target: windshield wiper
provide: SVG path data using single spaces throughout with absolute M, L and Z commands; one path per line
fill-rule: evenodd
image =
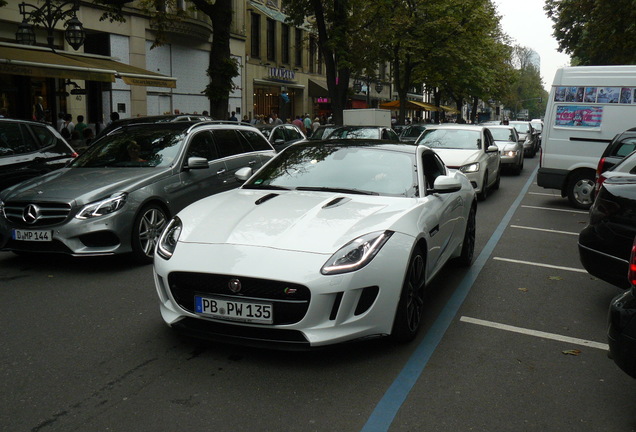
M 327 187 L 297 187 L 296 190 L 307 191 L 321 191 L 326 192 L 347 193 L 351 194 L 372 195 L 379 195 L 379 193 L 375 192 L 356 189 L 339 188 Z
M 268 184 L 270 185 L 263 184 L 259 185 L 253 184 L 249 184 L 242 187 L 245 189 L 256 189 L 277 190 L 291 190 L 292 188 L 281 186 L 274 185 Z

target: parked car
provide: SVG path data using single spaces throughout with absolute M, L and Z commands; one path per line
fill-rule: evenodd
M 98 137 L 106 135 L 111 131 L 117 128 L 134 124 L 145 123 L 181 122 L 182 121 L 190 122 L 203 121 L 210 121 L 214 119 L 208 116 L 193 114 L 183 114 L 173 115 L 169 114 L 167 115 L 159 115 L 149 116 L 133 117 L 116 120 L 111 123 L 98 133 Z
M 399 138 L 401 142 L 411 143 L 414 144 L 417 139 L 426 128 L 426 125 L 422 124 L 415 124 L 409 125 L 404 127 L 400 133 Z
M 535 132 L 539 148 L 541 146 L 543 127 L 543 120 L 539 119 L 532 119 L 530 122 Z
M 78 155 L 75 151 L 54 128 L 47 124 L 31 121 L 0 118 L 0 191 L 19 182 L 45 174 L 63 167 Z
M 418 139 L 416 144 L 430 147 L 439 155 L 447 166 L 459 170 L 465 174 L 471 182 L 481 200 L 487 199 L 489 189 L 498 189 L 500 184 L 501 166 L 500 152 L 490 131 L 485 126 L 451 124 L 432 125 L 427 128 Z
M 631 287 L 625 292 L 620 294 L 613 299 L 610 305 L 609 314 L 608 338 L 610 355 L 616 365 L 630 376 L 636 379 L 636 238 L 635 238 L 630 256 L 628 277 Z
M 524 148 L 525 157 L 533 158 L 539 150 L 539 146 L 536 133 L 530 122 L 526 121 L 510 121 L 509 124 L 510 126 L 514 126 L 518 133 L 520 142 Z
M 138 262 L 151 262 L 156 240 L 166 222 L 181 209 L 198 199 L 239 186 L 233 172 L 243 167 L 260 167 L 274 155 L 274 150 L 258 130 L 250 126 L 188 122 L 164 122 L 131 125 L 114 130 L 97 141 L 67 167 L 40 177 L 17 184 L 0 193 L 0 243 L 3 249 L 20 253 L 41 252 L 53 252 L 81 256 L 107 255 L 131 252 Z
M 395 131 L 391 127 L 375 126 L 340 126 L 328 135 L 327 139 L 377 139 L 386 140 L 394 142 L 399 142 L 399 137 Z
M 634 238 L 636 235 L 636 152 L 629 157 L 625 159 L 611 170 L 604 173 L 606 178 L 601 187 L 590 210 L 589 224 L 580 232 L 578 244 L 580 259 L 586 270 L 591 274 L 620 288 L 625 289 L 630 286 L 627 276 L 629 259 Z
M 491 133 L 495 142 L 500 151 L 502 169 L 508 169 L 517 175 L 521 174 L 524 164 L 524 150 L 523 146 L 519 141 L 517 130 L 512 126 L 486 126 Z
M 632 128 L 628 130 L 616 135 L 603 152 L 597 166 L 596 175 L 596 188 L 597 192 L 604 180 L 603 173 L 609 170 L 631 153 L 636 150 L 636 128 Z
M 306 139 L 305 134 L 296 126 L 292 124 L 281 124 L 277 125 L 267 124 L 257 124 L 256 127 L 268 140 L 273 147 L 278 151 L 280 151 L 292 144 Z
M 335 129 L 339 126 L 337 126 L 332 124 L 328 125 L 323 125 L 319 126 L 316 130 L 313 131 L 311 135 L 307 137 L 307 139 L 312 140 L 321 140 L 326 139 L 329 134 Z
M 596 180 L 595 189 L 595 193 L 598 193 L 602 185 L 608 178 L 633 174 L 636 174 L 636 151 L 633 151 L 624 157 L 616 156 L 608 156 L 608 161 L 602 165 L 611 165 L 613 161 L 617 161 L 613 166 L 599 174 Z M 623 150 L 629 150 L 630 145 L 628 144 L 623 147 Z M 602 164 L 599 161 L 599 166 Z
M 389 335 L 400 342 L 415 338 L 426 311 L 425 295 L 429 282 L 449 260 L 456 258 L 460 264 L 471 265 L 474 250 L 476 202 L 474 188 L 461 172 L 447 170 L 440 158 L 426 147 L 366 140 L 334 140 L 330 141 L 308 141 L 292 145 L 254 175 L 249 167 L 236 174 L 247 182 L 238 189 L 204 199 L 186 208 L 171 220 L 161 236 L 155 258 L 155 279 L 162 317 L 169 326 L 188 335 L 236 343 L 293 349 L 303 349 L 348 341 Z

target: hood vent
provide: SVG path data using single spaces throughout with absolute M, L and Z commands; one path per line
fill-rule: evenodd
M 350 198 L 342 197 L 338 197 L 326 204 L 321 208 L 325 209 L 332 208 L 343 204 L 351 200 Z
M 262 197 L 255 201 L 255 205 L 259 205 L 273 198 L 278 196 L 279 194 L 274 193 L 270 193 Z

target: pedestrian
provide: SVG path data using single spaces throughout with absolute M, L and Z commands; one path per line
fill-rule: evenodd
M 292 124 L 296 125 L 304 134 L 306 134 L 306 130 L 303 121 L 301 120 L 301 116 L 297 115 L 295 119 L 292 122 Z
M 304 118 L 303 120 L 304 126 L 306 131 L 310 131 L 312 127 L 312 122 L 310 117 L 308 113 L 306 113 Z
M 312 132 L 313 132 L 320 127 L 321 123 L 320 124 L 320 120 L 317 116 L 314 120 L 314 122 L 312 124 Z
M 70 136 L 70 139 L 69 144 L 76 150 L 82 150 L 85 145 L 85 144 L 80 134 L 81 133 L 74 129 Z
M 69 140 L 74 129 L 74 124 L 72 121 L 72 116 L 71 114 L 67 114 L 64 116 L 64 120 L 61 127 L 59 131 L 65 139 Z M 64 135 L 67 134 L 68 138 Z M 66 130 L 68 132 L 63 132 Z
M 84 129 L 88 127 L 89 126 L 85 123 L 84 122 L 84 116 L 82 115 L 78 115 L 77 118 L 77 123 L 74 128 L 74 130 L 78 131 L 81 137 Z
M 238 120 L 236 116 L 234 111 L 232 111 L 231 114 L 230 118 L 229 116 L 229 121 L 239 122 L 238 121 Z
M 118 113 L 116 112 L 112 112 L 110 115 L 110 120 L 107 126 L 111 125 L 112 123 L 116 121 L 120 118 Z
M 44 109 L 43 104 L 43 100 L 42 96 L 38 96 L 36 100 L 36 105 L 35 103 L 34 108 L 33 119 L 36 121 L 41 122 L 45 122 L 46 118 L 45 110 Z
M 88 128 L 83 129 L 82 134 L 84 142 L 84 145 L 88 147 L 89 146 L 91 145 L 94 138 L 94 134 L 92 129 L 90 127 L 86 127 Z
M 57 118 L 56 130 L 60 131 L 64 123 L 65 113 L 63 112 L 59 112 Z
M 205 111 L 202 111 L 202 116 L 209 116 L 209 112 L 207 110 L 203 110 Z
M 272 118 L 271 116 L 272 121 L 270 121 L 270 124 L 279 125 L 279 124 L 283 124 L 283 120 L 278 117 L 277 113 L 272 113 Z

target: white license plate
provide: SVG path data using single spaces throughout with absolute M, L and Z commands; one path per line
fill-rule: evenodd
M 208 298 L 195 296 L 195 312 L 204 315 L 220 319 L 262 324 L 273 324 L 273 304 L 267 303 L 229 299 L 215 298 Z
M 26 230 L 12 229 L 12 239 L 19 241 L 27 241 L 48 242 L 52 241 L 52 231 L 48 230 Z

